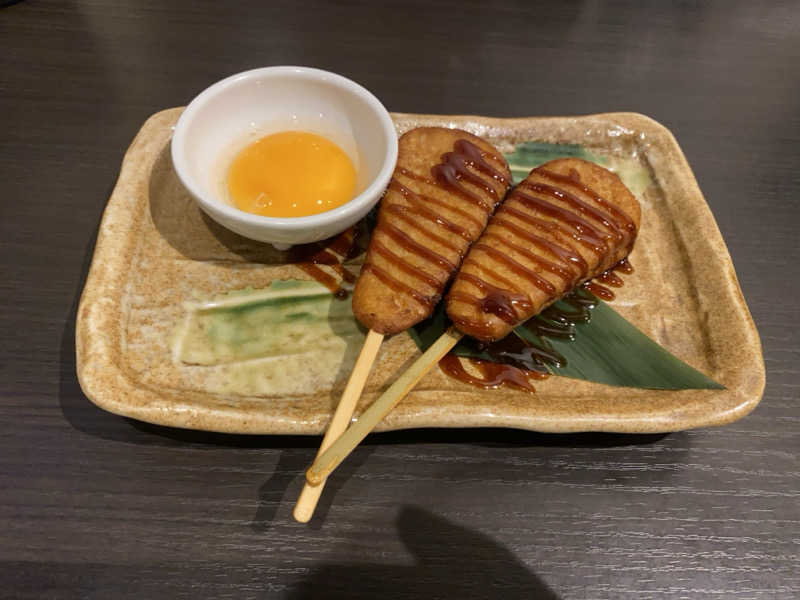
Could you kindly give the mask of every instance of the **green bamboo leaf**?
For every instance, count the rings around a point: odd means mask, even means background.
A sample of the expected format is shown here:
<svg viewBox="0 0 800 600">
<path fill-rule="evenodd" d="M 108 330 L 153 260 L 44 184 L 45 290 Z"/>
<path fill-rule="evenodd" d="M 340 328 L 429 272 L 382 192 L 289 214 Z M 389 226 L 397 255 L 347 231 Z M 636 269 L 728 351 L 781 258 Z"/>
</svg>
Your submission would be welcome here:
<svg viewBox="0 0 800 600">
<path fill-rule="evenodd" d="M 565 366 L 552 370 L 555 374 L 612 385 L 656 389 L 724 389 L 724 387 L 677 358 L 630 323 L 604 302 L 600 301 L 591 312 L 591 322 L 576 325 L 575 341 L 553 338 L 548 339 L 554 349 L 566 359 Z"/>
<path fill-rule="evenodd" d="M 521 325 L 512 332 L 531 345 L 550 348 L 564 359 L 562 366 L 547 365 L 547 369 L 551 374 L 616 386 L 668 390 L 691 389 L 725 389 L 721 385 L 674 356 L 626 320 L 603 301 L 598 300 L 587 323 L 576 323 L 574 339 L 570 340 L 562 338 L 536 335 L 528 323 Z M 422 352 L 426 350 L 450 325 L 441 303 L 431 318 L 410 329 L 409 333 Z M 519 365 L 513 361 L 499 359 L 486 351 L 485 347 L 465 337 L 452 351 L 458 356 Z"/>
<path fill-rule="evenodd" d="M 573 157 L 591 161 L 606 166 L 607 160 L 594 154 L 577 144 L 554 144 L 543 142 L 525 142 L 517 145 L 513 152 L 505 154 L 515 181 L 520 181 L 528 175 L 531 169 L 548 161 L 560 158 Z"/>
<path fill-rule="evenodd" d="M 724 389 L 721 385 L 674 356 L 631 324 L 599 298 L 590 312 L 589 322 L 575 324 L 572 338 L 537 335 L 532 324 L 541 325 L 548 320 L 541 314 L 511 333 L 527 344 L 550 352 L 561 359 L 559 364 L 538 365 L 539 370 L 548 370 L 552 374 L 617 386 L 658 389 Z M 635 194 L 639 194 L 650 184 L 649 173 L 635 161 L 617 159 L 613 162 L 576 144 L 554 144 L 543 142 L 525 142 L 516 146 L 514 151 L 505 155 L 516 181 L 523 179 L 536 166 L 557 158 L 574 157 L 589 160 L 616 171 Z M 441 303 L 431 318 L 408 331 L 423 352 L 450 325 Z M 497 353 L 489 353 L 485 346 L 465 337 L 452 351 L 459 356 L 520 365 L 513 359 L 498 358 Z M 563 303 L 556 303 L 563 308 Z"/>
<path fill-rule="evenodd" d="M 293 280 L 275 280 L 266 288 L 237 290 L 207 301 L 187 303 L 185 319 L 179 324 L 175 337 L 175 355 L 183 362 L 190 364 L 213 365 L 227 363 L 238 363 L 252 359 L 286 354 L 325 353 L 332 349 L 336 358 L 340 358 L 338 352 L 351 339 L 357 340 L 363 338 L 363 333 L 352 312 L 350 301 L 340 301 L 324 286 L 316 282 Z"/>
</svg>

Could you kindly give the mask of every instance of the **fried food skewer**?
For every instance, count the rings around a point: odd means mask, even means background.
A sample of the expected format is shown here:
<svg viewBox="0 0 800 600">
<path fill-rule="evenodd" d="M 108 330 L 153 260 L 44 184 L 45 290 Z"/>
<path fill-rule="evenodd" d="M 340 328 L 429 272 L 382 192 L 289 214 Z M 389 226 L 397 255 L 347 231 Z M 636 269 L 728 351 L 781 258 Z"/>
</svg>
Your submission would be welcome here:
<svg viewBox="0 0 800 600">
<path fill-rule="evenodd" d="M 366 259 L 353 292 L 353 313 L 370 331 L 321 445 L 319 454 L 325 452 L 331 442 L 342 434 L 349 423 L 384 336 L 401 332 L 428 317 L 440 300 L 445 287 L 458 268 L 472 243 L 480 236 L 496 206 L 502 201 L 510 185 L 511 175 L 505 159 L 491 144 L 465 131 L 442 128 L 417 128 L 400 137 L 397 168 L 380 206 L 377 226 L 373 232 Z M 305 522 L 311 518 L 323 488 L 325 476 L 304 485 L 293 512 L 296 521 Z"/>
<path fill-rule="evenodd" d="M 356 422 L 325 451 L 321 453 L 305 475 L 311 484 L 324 480 L 414 386 L 466 333 L 483 341 L 499 340 L 513 329 L 582 283 L 600 274 L 627 256 L 633 246 L 640 225 L 641 211 L 636 199 L 615 174 L 590 162 L 577 159 L 557 159 L 534 169 L 497 210 L 480 239 L 473 245 L 454 281 L 446 299 L 448 315 L 454 323 Z"/>
<path fill-rule="evenodd" d="M 641 216 L 638 201 L 615 174 L 593 163 L 579 159 L 555 159 L 534 169 L 510 194 L 494 215 L 480 239 L 472 247 L 453 283 L 446 299 L 448 316 L 461 331 L 484 342 L 494 341 L 505 337 L 513 328 L 532 317 L 579 285 L 603 273 L 628 255 L 635 241 Z"/>
</svg>

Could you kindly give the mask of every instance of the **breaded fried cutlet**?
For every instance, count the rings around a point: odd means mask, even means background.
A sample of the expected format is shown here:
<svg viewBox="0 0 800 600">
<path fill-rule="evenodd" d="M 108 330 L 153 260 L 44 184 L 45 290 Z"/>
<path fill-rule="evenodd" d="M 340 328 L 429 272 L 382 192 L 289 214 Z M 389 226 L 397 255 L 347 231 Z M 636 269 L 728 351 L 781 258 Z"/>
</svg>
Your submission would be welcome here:
<svg viewBox="0 0 800 600">
<path fill-rule="evenodd" d="M 377 225 L 373 231 L 365 262 L 354 290 L 352 304 L 354 314 L 363 325 L 379 333 L 392 334 L 402 331 L 427 318 L 441 298 L 445 286 L 461 263 L 472 242 L 479 237 L 498 203 L 502 201 L 510 185 L 511 177 L 508 164 L 496 148 L 482 139 L 463 130 L 432 127 L 409 130 L 400 138 L 397 166 L 380 206 Z"/>
<path fill-rule="evenodd" d="M 627 256 L 633 245 L 640 225 L 641 211 L 638 202 L 617 175 L 591 162 L 574 158 L 552 160 L 535 169 L 515 188 L 493 216 L 480 239 L 474 243 L 454 280 L 446 300 L 447 314 L 461 332 L 483 341 L 495 341 L 582 283 L 602 273 Z"/>
</svg>

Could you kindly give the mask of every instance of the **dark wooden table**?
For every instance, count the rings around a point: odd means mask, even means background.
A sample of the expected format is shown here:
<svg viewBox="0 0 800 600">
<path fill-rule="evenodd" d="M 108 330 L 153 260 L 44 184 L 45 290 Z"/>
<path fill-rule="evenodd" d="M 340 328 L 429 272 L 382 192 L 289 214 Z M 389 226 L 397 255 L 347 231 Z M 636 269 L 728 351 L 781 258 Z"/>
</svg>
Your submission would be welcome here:
<svg viewBox="0 0 800 600">
<path fill-rule="evenodd" d="M 48 2 L 29 0 L 0 9 L 0 226 L 2 310 L 0 314 L 0 596 L 18 598 L 261 598 L 265 597 L 544 598 L 800 598 L 800 529 L 798 279 L 800 201 L 800 3 L 522 2 L 494 7 L 492 2 L 451 1 L 391 3 L 128 1 Z M 763 341 L 768 376 L 765 398 L 753 414 L 727 427 L 660 436 L 546 435 L 504 430 L 412 431 L 372 436 L 332 479 L 316 519 L 306 527 L 291 520 L 291 509 L 317 438 L 241 437 L 160 428 L 107 414 L 87 401 L 76 381 L 73 337 L 76 305 L 85 278 L 98 222 L 128 144 L 146 117 L 163 108 L 184 104 L 209 83 L 249 67 L 300 63 L 338 71 L 366 85 L 394 111 L 522 116 L 638 110 L 659 120 L 676 133 L 718 221 Z"/>
</svg>

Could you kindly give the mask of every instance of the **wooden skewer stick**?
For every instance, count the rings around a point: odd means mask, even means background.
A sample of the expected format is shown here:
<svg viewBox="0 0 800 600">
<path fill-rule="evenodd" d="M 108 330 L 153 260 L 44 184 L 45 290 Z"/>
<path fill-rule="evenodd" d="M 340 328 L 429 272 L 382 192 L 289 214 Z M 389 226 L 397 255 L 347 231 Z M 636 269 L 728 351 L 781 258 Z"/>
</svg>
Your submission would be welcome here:
<svg viewBox="0 0 800 600">
<path fill-rule="evenodd" d="M 306 480 L 313 486 L 319 486 L 330 474 L 401 400 L 409 393 L 418 382 L 464 335 L 452 326 L 419 358 L 363 413 L 360 418 L 325 450 L 320 453 L 306 474 Z"/>
<path fill-rule="evenodd" d="M 383 334 L 370 330 L 367 335 L 355 365 L 342 396 L 322 441 L 318 455 L 325 451 L 347 428 L 364 387 L 365 383 L 384 337 Z M 321 494 L 326 480 L 322 478 L 315 484 L 305 483 L 296 503 L 293 513 L 295 519 L 299 522 L 305 523 L 311 519 Z"/>
</svg>

